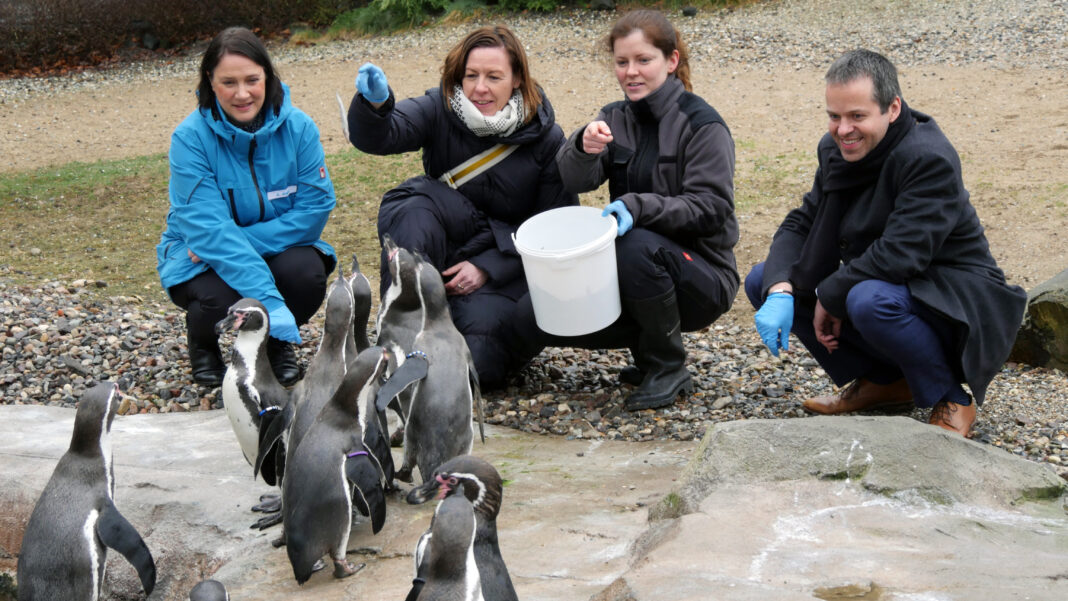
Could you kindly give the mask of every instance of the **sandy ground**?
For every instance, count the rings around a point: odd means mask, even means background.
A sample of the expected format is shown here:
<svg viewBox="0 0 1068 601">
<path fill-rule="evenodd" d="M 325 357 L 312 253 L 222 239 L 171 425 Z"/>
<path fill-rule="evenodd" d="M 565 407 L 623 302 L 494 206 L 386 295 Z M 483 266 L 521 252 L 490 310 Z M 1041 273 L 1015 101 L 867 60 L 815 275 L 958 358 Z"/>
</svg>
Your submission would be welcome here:
<svg viewBox="0 0 1068 601">
<path fill-rule="evenodd" d="M 1068 77 L 1068 72 L 1052 69 L 998 70 L 981 65 L 954 66 L 938 64 L 901 68 L 903 92 L 911 106 L 934 116 L 962 156 L 965 180 L 986 229 L 994 253 L 1010 281 L 1029 289 L 1068 267 Z M 166 76 L 139 82 L 105 74 L 90 87 L 69 90 L 58 84 L 54 89 L 0 102 L 0 178 L 6 173 L 75 161 L 117 159 L 167 151 L 171 131 L 194 107 L 194 75 Z M 789 192 L 740 209 L 741 240 L 737 249 L 739 270 L 743 273 L 764 257 L 770 238 L 785 212 L 797 203 L 810 184 L 815 162 L 813 150 L 825 127 L 822 76 L 825 64 L 806 69 L 768 69 L 746 64 L 715 66 L 697 61 L 693 66 L 695 89 L 723 114 L 736 140 L 739 183 L 771 164 L 785 173 Z M 322 57 L 280 62 L 281 77 L 292 87 L 295 104 L 310 114 L 320 126 L 327 154 L 351 148 L 342 136 L 335 91 L 340 91 L 347 105 L 358 66 L 367 59 L 382 66 L 399 98 L 417 94 L 437 84 L 440 60 L 447 49 L 442 41 L 433 41 L 422 46 L 367 45 L 378 50 L 350 58 Z M 588 121 L 603 104 L 622 97 L 606 61 L 540 48 L 536 39 L 529 42 L 533 71 L 556 108 L 558 121 L 567 133 Z"/>
</svg>

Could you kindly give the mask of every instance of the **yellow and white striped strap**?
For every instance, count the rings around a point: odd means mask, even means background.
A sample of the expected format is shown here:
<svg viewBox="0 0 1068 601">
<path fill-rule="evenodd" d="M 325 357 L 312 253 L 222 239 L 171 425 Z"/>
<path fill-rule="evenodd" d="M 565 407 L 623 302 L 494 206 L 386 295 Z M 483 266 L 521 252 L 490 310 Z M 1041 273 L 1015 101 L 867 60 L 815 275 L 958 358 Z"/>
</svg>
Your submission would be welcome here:
<svg viewBox="0 0 1068 601">
<path fill-rule="evenodd" d="M 444 172 L 438 179 L 455 189 L 491 168 L 506 158 L 517 149 L 519 145 L 498 144 L 469 159 L 448 172 Z"/>
</svg>

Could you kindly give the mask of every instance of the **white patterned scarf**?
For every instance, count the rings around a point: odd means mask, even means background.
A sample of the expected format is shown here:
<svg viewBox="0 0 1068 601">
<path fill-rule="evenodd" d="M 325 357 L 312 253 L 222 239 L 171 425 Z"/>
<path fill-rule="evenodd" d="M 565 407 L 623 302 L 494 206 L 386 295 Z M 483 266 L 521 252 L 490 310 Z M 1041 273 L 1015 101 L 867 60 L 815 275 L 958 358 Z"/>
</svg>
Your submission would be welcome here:
<svg viewBox="0 0 1068 601">
<path fill-rule="evenodd" d="M 525 104 L 521 93 L 517 87 L 505 106 L 494 115 L 489 116 L 483 115 L 465 95 L 461 86 L 455 85 L 450 102 L 450 108 L 469 129 L 472 133 L 480 137 L 491 136 L 506 137 L 511 135 L 525 122 Z"/>
</svg>

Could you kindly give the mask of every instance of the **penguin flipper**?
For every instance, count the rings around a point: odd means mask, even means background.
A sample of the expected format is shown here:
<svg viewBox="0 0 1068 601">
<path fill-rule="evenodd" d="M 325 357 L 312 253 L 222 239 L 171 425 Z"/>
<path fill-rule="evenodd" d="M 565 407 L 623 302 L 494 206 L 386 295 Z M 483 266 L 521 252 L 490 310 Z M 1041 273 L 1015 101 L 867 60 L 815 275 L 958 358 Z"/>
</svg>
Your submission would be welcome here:
<svg viewBox="0 0 1068 601">
<path fill-rule="evenodd" d="M 258 453 L 254 465 L 254 478 L 262 472 L 264 482 L 272 486 L 277 485 L 283 466 L 279 465 L 277 450 L 283 435 L 288 428 L 293 416 L 293 409 L 291 404 L 287 404 L 284 408 L 272 407 L 265 408 L 260 418 Z"/>
<path fill-rule="evenodd" d="M 388 379 L 379 390 L 375 399 L 375 406 L 377 411 L 384 411 L 390 402 L 413 383 L 426 377 L 429 363 L 424 354 L 410 354 L 407 358 Z"/>
<path fill-rule="evenodd" d="M 471 388 L 472 400 L 478 420 L 481 443 L 485 444 L 484 422 L 485 420 L 483 400 L 480 389 L 480 384 L 475 366 L 472 360 L 469 359 L 468 370 L 469 380 L 469 384 Z"/>
<path fill-rule="evenodd" d="M 418 599 L 419 595 L 425 584 L 425 580 L 417 577 L 413 579 L 411 588 L 405 600 L 406 601 L 415 601 Z"/>
<path fill-rule="evenodd" d="M 374 464 L 365 452 L 364 454 L 349 456 L 346 461 L 345 469 L 348 480 L 355 488 L 353 499 L 354 506 L 359 510 L 361 514 L 370 516 L 372 523 L 372 533 L 377 534 L 384 524 L 386 515 L 386 504 L 385 495 L 381 485 L 379 473 Z"/>
<path fill-rule="evenodd" d="M 146 596 L 150 595 L 154 588 L 156 581 L 156 570 L 154 560 L 149 550 L 137 530 L 121 514 L 110 499 L 103 508 L 96 526 L 97 534 L 103 544 L 122 554 L 137 571 Z"/>
<path fill-rule="evenodd" d="M 374 419 L 368 420 L 364 432 L 364 444 L 376 459 L 382 469 L 384 482 L 388 488 L 392 488 L 395 472 L 395 465 L 393 459 L 389 437 L 386 433 L 388 429 L 385 412 L 376 410 Z"/>
</svg>

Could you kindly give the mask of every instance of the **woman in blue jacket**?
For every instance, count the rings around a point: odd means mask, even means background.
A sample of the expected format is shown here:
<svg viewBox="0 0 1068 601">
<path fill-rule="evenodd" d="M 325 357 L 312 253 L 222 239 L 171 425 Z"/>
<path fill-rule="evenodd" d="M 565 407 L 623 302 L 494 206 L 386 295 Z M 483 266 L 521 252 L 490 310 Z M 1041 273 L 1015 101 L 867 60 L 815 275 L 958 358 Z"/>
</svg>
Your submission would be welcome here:
<svg viewBox="0 0 1068 601">
<path fill-rule="evenodd" d="M 553 157 L 565 138 L 547 98 L 532 76 L 522 44 L 507 26 L 484 26 L 469 33 L 445 56 L 440 86 L 416 97 L 396 101 L 382 69 L 368 62 L 360 68 L 348 114 L 350 140 L 360 151 L 381 155 L 421 150 L 425 175 L 409 179 L 384 195 L 378 214 L 378 235 L 389 235 L 397 245 L 424 256 L 443 274 L 452 320 L 466 339 L 484 390 L 502 385 L 515 361 L 513 348 L 504 341 L 505 328 L 527 287 L 520 258 L 510 237 L 524 220 L 537 213 L 557 207 L 577 204 L 577 195 L 565 190 Z M 383 257 L 380 284 L 384 294 L 390 281 L 387 259 Z"/>
<path fill-rule="evenodd" d="M 255 298 L 266 306 L 271 321 L 268 353 L 273 370 L 283 384 L 293 384 L 301 375 L 291 343 L 301 343 L 298 326 L 308 321 L 324 299 L 327 276 L 337 263 L 333 248 L 319 238 L 336 201 L 317 128 L 309 117 L 291 104 L 288 87 L 279 81 L 263 43 L 250 30 L 233 26 L 217 35 L 204 53 L 197 93 L 199 106 L 173 132 L 170 153 L 170 210 L 157 252 L 160 281 L 174 302 L 186 311 L 188 344 L 193 378 L 198 384 L 215 387 L 221 383 L 224 367 L 214 329 L 231 304 L 244 297 Z"/>
</svg>

